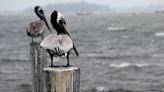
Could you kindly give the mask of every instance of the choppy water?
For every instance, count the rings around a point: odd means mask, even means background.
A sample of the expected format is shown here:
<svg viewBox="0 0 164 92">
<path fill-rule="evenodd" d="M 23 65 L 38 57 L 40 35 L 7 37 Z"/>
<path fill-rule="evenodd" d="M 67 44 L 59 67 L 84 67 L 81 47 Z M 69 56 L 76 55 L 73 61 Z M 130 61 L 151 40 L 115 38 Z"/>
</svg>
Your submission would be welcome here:
<svg viewBox="0 0 164 92">
<path fill-rule="evenodd" d="M 160 14 L 156 14 L 146 13 L 135 16 L 126 13 L 124 14 L 101 14 L 86 16 L 67 15 L 66 18 L 74 40 L 80 53 L 80 57 L 77 58 L 74 53 L 71 55 L 71 59 L 70 63 L 81 68 L 81 92 L 164 92 L 164 27 L 164 15 Z M 31 92 L 31 64 L 29 60 L 29 44 L 31 39 L 25 35 L 25 31 L 27 26 L 29 22 L 35 20 L 35 17 L 25 16 L 1 16 L 0 21 L 0 81 L 0 92 Z M 67 62 L 63 59 L 57 59 L 56 63 L 57 62 Z"/>
</svg>

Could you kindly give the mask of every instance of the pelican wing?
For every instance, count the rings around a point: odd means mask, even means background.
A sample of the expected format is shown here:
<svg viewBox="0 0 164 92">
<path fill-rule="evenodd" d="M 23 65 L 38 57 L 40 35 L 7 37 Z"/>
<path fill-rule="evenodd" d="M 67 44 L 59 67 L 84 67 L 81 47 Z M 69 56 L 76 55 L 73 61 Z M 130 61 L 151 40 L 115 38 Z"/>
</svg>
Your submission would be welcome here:
<svg viewBox="0 0 164 92">
<path fill-rule="evenodd" d="M 60 45 L 59 48 L 62 52 L 67 52 L 73 48 L 73 43 L 71 39 L 68 35 L 60 35 L 62 36 L 60 40 L 59 41 L 60 44 L 58 45 Z"/>
<path fill-rule="evenodd" d="M 55 34 L 51 34 L 47 36 L 42 40 L 42 43 L 41 41 L 40 46 L 46 49 L 48 49 L 52 50 L 57 47 L 59 47 L 59 36 Z"/>
<path fill-rule="evenodd" d="M 44 22 L 45 21 L 42 21 L 38 20 L 40 21 L 35 21 L 30 23 L 28 30 L 31 34 L 35 36 L 42 33 L 43 32 Z"/>
<path fill-rule="evenodd" d="M 30 28 L 31 26 L 32 30 L 36 30 L 35 31 L 43 29 L 44 25 L 44 21 L 39 21 L 41 20 L 30 23 Z"/>
<path fill-rule="evenodd" d="M 45 49 L 48 49 L 54 52 L 55 53 L 57 53 L 62 54 L 67 52 L 73 48 L 73 44 L 71 38 L 67 35 L 61 35 L 51 34 L 49 35 L 43 39 L 40 45 L 42 47 Z"/>
</svg>

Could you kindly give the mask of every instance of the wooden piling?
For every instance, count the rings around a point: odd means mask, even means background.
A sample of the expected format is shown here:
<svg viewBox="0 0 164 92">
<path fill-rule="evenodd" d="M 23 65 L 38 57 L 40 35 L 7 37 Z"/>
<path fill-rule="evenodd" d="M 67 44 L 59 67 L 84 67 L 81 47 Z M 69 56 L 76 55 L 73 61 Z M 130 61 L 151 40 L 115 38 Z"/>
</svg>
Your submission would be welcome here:
<svg viewBox="0 0 164 92">
<path fill-rule="evenodd" d="M 47 56 L 46 52 L 42 47 L 41 49 L 39 41 L 38 43 L 36 43 L 38 42 L 34 42 L 30 44 L 30 54 L 32 65 L 32 74 L 33 78 L 32 87 L 32 92 L 42 92 L 44 91 L 43 82 L 44 79 L 42 78 L 44 78 L 43 73 L 43 68 L 47 67 Z"/>
<path fill-rule="evenodd" d="M 44 92 L 80 92 L 80 69 L 77 67 L 52 67 L 54 68 L 48 67 L 50 68 L 44 68 L 45 79 L 44 82 Z"/>
</svg>

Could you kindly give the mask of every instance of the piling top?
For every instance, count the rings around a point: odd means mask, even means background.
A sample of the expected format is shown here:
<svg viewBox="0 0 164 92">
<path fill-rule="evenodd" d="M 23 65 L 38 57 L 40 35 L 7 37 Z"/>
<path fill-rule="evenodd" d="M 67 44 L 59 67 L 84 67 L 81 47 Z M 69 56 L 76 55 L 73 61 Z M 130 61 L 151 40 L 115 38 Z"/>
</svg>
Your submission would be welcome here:
<svg viewBox="0 0 164 92">
<path fill-rule="evenodd" d="M 78 70 L 80 68 L 71 66 L 69 67 L 50 67 L 44 68 L 44 71 L 54 71 L 58 72 L 63 71 L 69 71 Z"/>
</svg>

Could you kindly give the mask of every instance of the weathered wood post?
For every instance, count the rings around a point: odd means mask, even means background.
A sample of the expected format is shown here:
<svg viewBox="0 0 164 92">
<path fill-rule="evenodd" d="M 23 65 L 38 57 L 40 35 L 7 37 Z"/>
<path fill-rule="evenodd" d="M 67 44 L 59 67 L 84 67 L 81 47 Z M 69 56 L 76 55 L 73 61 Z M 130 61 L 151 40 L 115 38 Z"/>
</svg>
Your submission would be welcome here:
<svg viewBox="0 0 164 92">
<path fill-rule="evenodd" d="M 32 65 L 32 73 L 33 79 L 32 88 L 32 92 L 43 92 L 44 88 L 43 90 L 43 79 L 44 81 L 43 77 L 44 79 L 43 74 L 43 68 L 47 67 L 46 60 L 47 62 L 47 56 L 46 52 L 42 47 L 41 49 L 39 41 L 38 43 L 36 43 L 38 42 L 34 42 L 30 44 L 30 54 Z"/>
<path fill-rule="evenodd" d="M 77 67 L 52 67 L 54 68 L 49 67 L 48 68 L 44 68 L 44 72 L 46 79 L 45 77 L 44 84 L 45 82 L 44 88 L 44 92 L 80 92 L 80 69 Z"/>
</svg>

